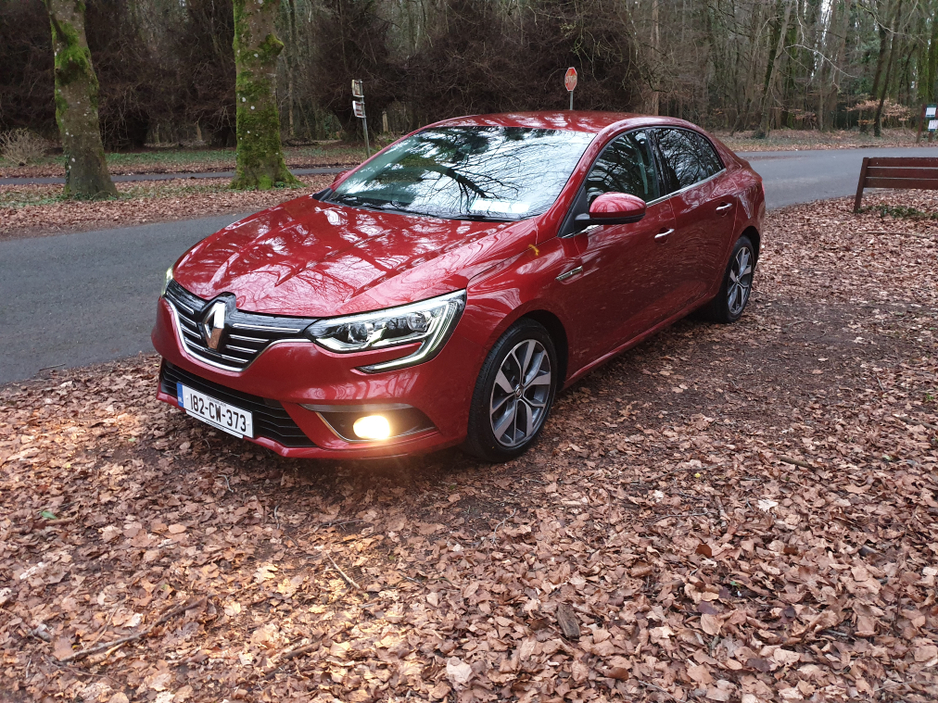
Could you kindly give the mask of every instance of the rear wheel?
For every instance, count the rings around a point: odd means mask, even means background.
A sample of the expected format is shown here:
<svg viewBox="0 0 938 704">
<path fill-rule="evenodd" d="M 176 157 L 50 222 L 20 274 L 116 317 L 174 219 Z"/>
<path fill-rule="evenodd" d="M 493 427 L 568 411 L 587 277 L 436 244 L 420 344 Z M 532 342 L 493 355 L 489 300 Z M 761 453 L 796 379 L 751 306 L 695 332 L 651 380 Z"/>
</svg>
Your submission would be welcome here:
<svg viewBox="0 0 938 704">
<path fill-rule="evenodd" d="M 546 329 L 535 321 L 523 319 L 511 327 L 497 342 L 485 360 L 474 390 L 469 421 L 468 436 L 463 448 L 468 452 L 488 462 L 503 462 L 520 455 L 534 443 L 542 428 L 551 408 L 557 383 L 556 373 L 558 368 L 555 347 Z"/>
<path fill-rule="evenodd" d="M 751 241 L 747 236 L 741 236 L 735 244 L 726 269 L 720 291 L 717 295 L 704 309 L 705 316 L 716 322 L 725 323 L 735 322 L 742 314 L 750 297 L 756 260 L 755 251 Z"/>
</svg>

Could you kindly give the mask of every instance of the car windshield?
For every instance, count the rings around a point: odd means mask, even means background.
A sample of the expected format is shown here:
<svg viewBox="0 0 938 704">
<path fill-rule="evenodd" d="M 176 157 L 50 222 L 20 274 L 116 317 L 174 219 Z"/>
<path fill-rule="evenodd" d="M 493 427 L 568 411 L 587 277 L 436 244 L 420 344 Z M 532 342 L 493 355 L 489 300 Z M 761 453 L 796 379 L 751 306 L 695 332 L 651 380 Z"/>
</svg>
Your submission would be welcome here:
<svg viewBox="0 0 938 704">
<path fill-rule="evenodd" d="M 543 213 L 554 202 L 594 135 L 590 133 L 563 130 L 492 126 L 437 127 L 424 130 L 391 147 L 348 177 L 326 200 L 343 204 L 455 219 L 500 220 L 518 220 Z"/>
</svg>

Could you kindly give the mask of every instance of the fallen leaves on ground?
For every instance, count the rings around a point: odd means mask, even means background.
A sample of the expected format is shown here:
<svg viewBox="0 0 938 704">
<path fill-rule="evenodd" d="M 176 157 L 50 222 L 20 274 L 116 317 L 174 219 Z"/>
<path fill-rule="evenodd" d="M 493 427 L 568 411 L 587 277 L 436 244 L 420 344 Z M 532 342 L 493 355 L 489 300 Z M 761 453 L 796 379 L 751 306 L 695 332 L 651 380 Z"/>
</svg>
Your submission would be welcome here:
<svg viewBox="0 0 938 704">
<path fill-rule="evenodd" d="M 106 157 L 110 175 L 197 173 L 212 171 L 234 171 L 236 164 L 236 149 L 194 149 L 159 147 L 137 152 L 107 153 Z M 313 146 L 283 147 L 285 164 L 291 169 L 342 166 L 359 163 L 367 157 L 364 145 L 357 145 L 340 142 L 321 142 Z M 43 158 L 39 163 L 21 166 L 0 160 L 0 178 L 28 178 L 65 177 L 64 159 L 59 156 Z"/>
<path fill-rule="evenodd" d="M 938 147 L 938 141 L 929 142 L 926 134 L 917 141 L 917 129 L 909 129 L 897 128 L 883 129 L 881 138 L 874 136 L 872 132 L 862 133 L 857 129 L 824 131 L 788 129 L 772 129 L 767 138 L 754 138 L 755 131 L 731 132 L 727 130 L 714 130 L 714 134 L 735 151 L 781 151 L 805 149 L 830 149 L 888 147 Z"/>
<path fill-rule="evenodd" d="M 259 191 L 233 191 L 229 189 L 230 179 L 175 179 L 167 181 L 121 182 L 116 184 L 122 198 L 97 201 L 64 201 L 59 199 L 63 187 L 54 185 L 0 186 L 0 240 L 30 236 L 53 235 L 79 231 L 158 222 L 192 217 L 194 212 L 202 216 L 260 210 L 291 199 L 316 192 L 330 185 L 335 177 L 328 175 L 299 176 L 302 188 Z"/>
<path fill-rule="evenodd" d="M 634 700 L 667 701 L 935 700 L 938 696 L 938 531 L 938 421 L 936 363 L 938 221 L 852 215 L 844 199 L 771 212 L 751 306 L 737 324 L 721 327 L 687 319 L 621 356 L 562 394 L 536 448 L 507 465 L 485 466 L 451 450 L 421 458 L 367 463 L 304 462 L 284 459 L 218 432 L 155 400 L 157 359 L 144 357 L 60 373 L 0 388 L 0 698 L 177 702 L 203 700 Z M 935 212 L 935 198 L 905 193 L 886 199 Z"/>
</svg>

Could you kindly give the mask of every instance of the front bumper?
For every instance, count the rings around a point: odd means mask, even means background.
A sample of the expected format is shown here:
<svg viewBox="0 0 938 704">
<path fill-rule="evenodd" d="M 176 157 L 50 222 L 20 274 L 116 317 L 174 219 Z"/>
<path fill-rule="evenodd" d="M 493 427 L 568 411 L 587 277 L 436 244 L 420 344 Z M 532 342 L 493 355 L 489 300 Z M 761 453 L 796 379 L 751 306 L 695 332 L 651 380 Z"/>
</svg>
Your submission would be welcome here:
<svg viewBox="0 0 938 704">
<path fill-rule="evenodd" d="M 249 440 L 288 457 L 329 458 L 353 458 L 387 457 L 422 453 L 458 444 L 465 439 L 472 392 L 485 351 L 459 335 L 459 327 L 434 359 L 415 366 L 376 374 L 362 373 L 355 368 L 407 353 L 400 350 L 355 354 L 335 354 L 307 341 L 287 341 L 270 346 L 241 372 L 222 369 L 190 356 L 183 345 L 172 307 L 161 297 L 151 341 L 163 359 L 158 399 L 179 407 L 174 385 L 179 381 L 255 414 L 255 436 Z M 344 425 L 335 421 L 345 412 L 366 414 L 373 410 L 413 408 L 415 412 L 401 411 L 406 417 L 426 420 L 409 424 L 403 433 L 382 441 L 350 441 Z"/>
</svg>

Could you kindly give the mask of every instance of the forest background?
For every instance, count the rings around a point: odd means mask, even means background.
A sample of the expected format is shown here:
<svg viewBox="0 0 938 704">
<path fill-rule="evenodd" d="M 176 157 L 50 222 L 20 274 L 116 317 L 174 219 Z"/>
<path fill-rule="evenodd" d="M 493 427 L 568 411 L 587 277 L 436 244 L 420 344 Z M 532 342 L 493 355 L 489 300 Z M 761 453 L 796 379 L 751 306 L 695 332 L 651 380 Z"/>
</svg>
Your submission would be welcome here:
<svg viewBox="0 0 938 704">
<path fill-rule="evenodd" d="M 938 0 L 465 0 L 282 0 L 276 28 L 285 46 L 278 63 L 277 98 L 286 143 L 335 138 L 356 139 L 362 127 L 352 114 L 350 80 L 364 80 L 371 133 L 400 133 L 439 118 L 479 112 L 565 108 L 568 100 L 561 80 L 568 65 L 579 70 L 576 108 L 637 111 L 678 116 L 717 130 L 754 130 L 757 137 L 777 128 L 880 130 L 881 126 L 916 126 L 922 104 L 938 98 Z M 110 150 L 131 150 L 159 144 L 235 145 L 235 66 L 232 44 L 234 28 L 231 0 L 87 0 L 87 37 L 100 85 L 99 106 L 104 145 Z M 41 0 L 0 0 L 0 130 L 25 129 L 57 141 L 49 17 Z"/>
</svg>

